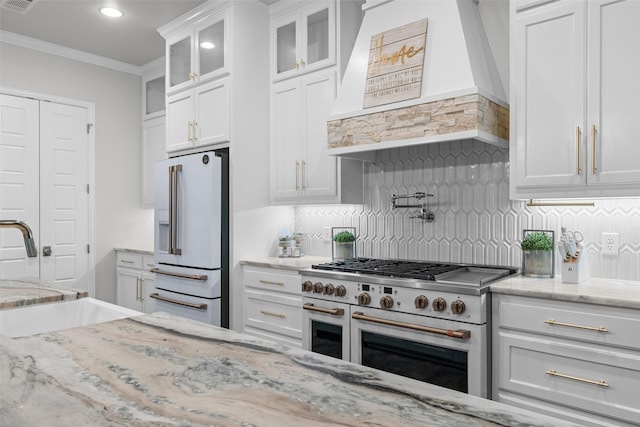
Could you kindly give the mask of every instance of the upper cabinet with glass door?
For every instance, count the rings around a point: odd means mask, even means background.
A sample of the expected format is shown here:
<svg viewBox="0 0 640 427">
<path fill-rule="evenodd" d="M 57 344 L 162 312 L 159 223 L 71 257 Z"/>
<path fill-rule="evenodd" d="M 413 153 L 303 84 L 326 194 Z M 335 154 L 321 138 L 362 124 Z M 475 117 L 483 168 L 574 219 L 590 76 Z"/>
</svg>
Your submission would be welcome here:
<svg viewBox="0 0 640 427">
<path fill-rule="evenodd" d="M 271 30 L 271 72 L 273 81 L 285 79 L 336 64 L 335 0 L 323 1 L 301 2 L 301 6 L 281 12 L 283 14 L 272 19 Z"/>
<path fill-rule="evenodd" d="M 168 94 L 181 90 L 222 75 L 229 74 L 225 57 L 228 37 L 227 18 L 227 12 L 223 11 L 205 19 L 202 24 L 177 33 L 168 38 L 166 50 L 167 68 L 166 89 Z"/>
</svg>

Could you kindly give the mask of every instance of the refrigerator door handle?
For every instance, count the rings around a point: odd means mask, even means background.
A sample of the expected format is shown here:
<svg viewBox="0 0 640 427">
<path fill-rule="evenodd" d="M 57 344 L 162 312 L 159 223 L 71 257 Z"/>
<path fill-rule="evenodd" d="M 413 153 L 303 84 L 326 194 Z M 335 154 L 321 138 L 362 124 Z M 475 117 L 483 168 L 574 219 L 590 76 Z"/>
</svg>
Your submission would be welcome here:
<svg viewBox="0 0 640 427">
<path fill-rule="evenodd" d="M 178 172 L 182 172 L 182 164 L 174 165 L 169 167 L 169 235 L 169 254 L 177 255 L 181 255 L 182 251 L 178 246 Z"/>
<path fill-rule="evenodd" d="M 158 268 L 151 268 L 150 272 L 158 274 L 164 275 L 181 278 L 193 280 L 203 281 L 207 281 L 209 276 L 205 275 L 195 275 L 183 274 L 175 272 L 161 270 Z"/>
<path fill-rule="evenodd" d="M 198 304 L 190 303 L 169 298 L 161 296 L 157 293 L 153 293 L 149 295 L 152 298 L 167 302 L 173 304 L 184 306 L 200 310 L 206 310 L 207 308 L 207 304 L 201 303 L 203 304 Z"/>
</svg>

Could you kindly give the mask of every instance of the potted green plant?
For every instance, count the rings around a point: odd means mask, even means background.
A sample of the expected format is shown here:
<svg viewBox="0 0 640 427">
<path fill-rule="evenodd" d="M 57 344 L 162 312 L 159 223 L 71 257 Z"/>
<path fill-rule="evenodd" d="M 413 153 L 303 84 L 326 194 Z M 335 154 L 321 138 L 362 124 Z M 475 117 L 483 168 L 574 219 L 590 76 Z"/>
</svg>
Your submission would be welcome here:
<svg viewBox="0 0 640 427">
<path fill-rule="evenodd" d="M 553 277 L 553 252 L 554 244 L 552 235 L 544 231 L 534 231 L 526 233 L 520 245 L 523 251 L 523 275 L 531 277 Z"/>
<path fill-rule="evenodd" d="M 334 235 L 333 239 L 334 243 L 334 259 L 349 259 L 355 257 L 355 243 L 356 237 L 351 231 L 343 230 Z"/>
</svg>

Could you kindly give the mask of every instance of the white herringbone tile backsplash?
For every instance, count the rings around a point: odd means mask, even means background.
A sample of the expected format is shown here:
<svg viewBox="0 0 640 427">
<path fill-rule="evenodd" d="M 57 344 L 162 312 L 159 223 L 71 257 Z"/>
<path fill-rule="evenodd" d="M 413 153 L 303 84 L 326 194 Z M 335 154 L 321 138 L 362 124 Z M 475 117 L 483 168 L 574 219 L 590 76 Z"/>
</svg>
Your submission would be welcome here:
<svg viewBox="0 0 640 427">
<path fill-rule="evenodd" d="M 324 227 L 353 226 L 357 233 L 357 252 L 359 256 L 517 266 L 521 265 L 521 251 L 519 247 L 523 229 L 538 229 L 553 230 L 559 235 L 561 226 L 584 233 L 591 275 L 599 277 L 640 280 L 640 199 L 596 200 L 596 207 L 527 207 L 525 202 L 509 200 L 509 173 L 508 150 L 473 141 L 463 141 L 389 150 L 378 153 L 375 163 L 365 164 L 364 205 L 318 206 L 302 206 L 295 209 L 295 228 L 305 233 L 306 254 L 331 256 L 331 244 L 323 239 Z M 431 209 L 435 214 L 435 221 L 430 223 L 408 218 L 419 213 L 419 209 L 391 209 L 391 195 L 411 194 L 416 192 L 432 193 Z M 618 232 L 620 240 L 620 252 L 617 257 L 600 255 L 602 232 Z"/>
</svg>

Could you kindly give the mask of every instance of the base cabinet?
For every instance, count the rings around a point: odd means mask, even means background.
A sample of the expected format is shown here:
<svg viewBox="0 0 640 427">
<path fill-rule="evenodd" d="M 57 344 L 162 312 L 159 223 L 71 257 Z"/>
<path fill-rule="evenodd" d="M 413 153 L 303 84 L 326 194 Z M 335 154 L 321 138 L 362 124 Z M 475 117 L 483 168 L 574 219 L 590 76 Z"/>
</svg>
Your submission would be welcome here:
<svg viewBox="0 0 640 427">
<path fill-rule="evenodd" d="M 154 292 L 154 288 L 155 274 L 149 271 L 154 266 L 153 256 L 125 251 L 116 251 L 117 263 L 117 305 L 149 314 L 155 311 L 155 300 L 148 296 Z"/>
<path fill-rule="evenodd" d="M 244 297 L 243 318 L 243 331 L 249 334 L 281 343 L 293 347 L 301 348 L 301 334 L 302 318 L 300 276 L 295 271 L 248 266 L 243 266 Z"/>
<path fill-rule="evenodd" d="M 635 310 L 507 295 L 493 294 L 493 399 L 498 401 L 589 426 L 615 425 L 620 426 L 636 425 L 640 417 L 640 401 L 636 390 L 640 382 L 640 337 L 636 332 L 640 326 L 640 314 Z"/>
</svg>

